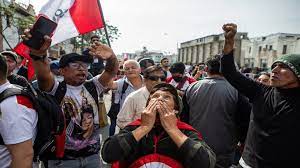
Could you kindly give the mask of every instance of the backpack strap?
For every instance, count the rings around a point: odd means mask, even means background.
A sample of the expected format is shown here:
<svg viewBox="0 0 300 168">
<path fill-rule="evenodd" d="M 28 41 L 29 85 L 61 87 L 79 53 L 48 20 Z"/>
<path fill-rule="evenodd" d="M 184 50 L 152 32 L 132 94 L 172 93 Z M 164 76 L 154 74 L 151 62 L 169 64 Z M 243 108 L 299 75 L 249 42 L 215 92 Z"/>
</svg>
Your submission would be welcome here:
<svg viewBox="0 0 300 168">
<path fill-rule="evenodd" d="M 65 81 L 61 81 L 63 82 L 60 82 L 54 96 L 55 96 L 55 98 L 60 105 L 66 93 L 67 89 L 67 87 Z"/>
<path fill-rule="evenodd" d="M 123 95 L 126 91 L 129 85 L 125 80 L 124 80 L 122 88 L 122 90 L 119 102 L 120 103 L 121 99 L 122 101 Z"/>
<path fill-rule="evenodd" d="M 23 95 L 27 97 L 30 96 L 24 92 L 22 88 L 16 87 L 18 88 L 8 88 L 3 91 L 0 95 L 0 103 L 6 99 L 7 98 L 13 96 L 19 95 Z M 4 145 L 4 141 L 1 135 L 0 136 L 0 145 Z M 1 113 L 1 108 L 0 111 L 0 116 L 2 112 Z"/>
<path fill-rule="evenodd" d="M 98 98 L 98 93 L 95 85 L 93 82 L 93 80 L 89 80 L 85 82 L 84 85 L 84 86 L 91 95 L 95 101 L 96 102 L 98 109 L 99 107 L 99 103 L 98 105 L 99 99 L 99 97 L 100 97 L 102 96 L 103 98 L 103 91 L 101 96 L 101 94 L 100 94 Z"/>
</svg>

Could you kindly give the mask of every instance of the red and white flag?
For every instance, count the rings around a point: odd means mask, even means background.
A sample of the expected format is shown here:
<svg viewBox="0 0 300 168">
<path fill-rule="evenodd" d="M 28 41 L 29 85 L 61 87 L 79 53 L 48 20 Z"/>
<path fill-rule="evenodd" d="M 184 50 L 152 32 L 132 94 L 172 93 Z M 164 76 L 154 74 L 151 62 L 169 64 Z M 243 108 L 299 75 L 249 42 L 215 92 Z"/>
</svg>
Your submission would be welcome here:
<svg viewBox="0 0 300 168">
<path fill-rule="evenodd" d="M 38 14 L 46 16 L 50 19 L 56 22 L 58 25 L 56 29 L 52 38 L 52 45 L 59 43 L 73 37 L 90 32 L 97 29 L 104 27 L 103 19 L 101 13 L 100 2 L 97 0 L 49 0 L 42 8 Z"/>
<path fill-rule="evenodd" d="M 43 15 L 56 22 L 58 25 L 52 37 L 52 45 L 59 43 L 76 36 L 90 32 L 97 29 L 103 28 L 104 24 L 101 12 L 100 2 L 97 0 L 49 0 L 42 8 L 39 15 Z M 29 56 L 29 48 L 22 43 L 20 43 L 13 49 L 17 54 L 29 60 L 28 69 L 28 78 L 32 79 L 34 75 L 34 71 L 31 60 Z"/>
</svg>

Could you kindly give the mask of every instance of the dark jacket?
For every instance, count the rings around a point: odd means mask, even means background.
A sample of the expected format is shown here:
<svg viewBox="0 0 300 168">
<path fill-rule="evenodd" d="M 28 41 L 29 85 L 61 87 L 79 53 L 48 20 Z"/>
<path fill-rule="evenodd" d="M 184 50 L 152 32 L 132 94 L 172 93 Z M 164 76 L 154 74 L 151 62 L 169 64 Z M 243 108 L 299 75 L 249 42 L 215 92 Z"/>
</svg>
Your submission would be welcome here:
<svg viewBox="0 0 300 168">
<path fill-rule="evenodd" d="M 298 134 L 300 131 L 300 88 L 286 89 L 281 89 L 260 84 L 246 77 L 237 71 L 235 67 L 233 53 L 222 57 L 221 60 L 222 73 L 231 84 L 240 92 L 247 96 L 253 105 L 253 120 L 249 129 L 248 139 L 246 143 L 251 143 L 255 161 L 250 162 L 245 155 L 243 157 L 244 161 L 249 165 L 253 167 L 270 168 L 295 167 L 299 159 L 300 137 Z"/>
<path fill-rule="evenodd" d="M 129 125 L 122 130 L 118 134 L 108 138 L 104 143 L 101 153 L 104 161 L 111 163 L 119 160 L 121 164 L 129 165 L 139 158 L 146 155 L 155 153 L 156 148 L 156 153 L 168 156 L 180 162 L 184 167 L 189 168 L 213 168 L 215 163 L 215 156 L 211 149 L 207 146 L 205 142 L 199 139 L 197 132 L 189 130 L 181 130 L 185 135 L 189 137 L 179 149 L 161 126 L 157 126 L 150 131 L 148 135 L 144 136 L 138 143 L 131 132 L 139 126 L 133 126 Z M 157 137 L 160 136 L 158 143 L 154 146 L 154 137 Z"/>
<path fill-rule="evenodd" d="M 233 163 L 234 159 L 235 149 L 239 141 L 244 142 L 246 137 L 251 110 L 251 106 L 245 97 L 238 93 L 238 91 L 227 82 L 225 78 L 220 76 L 221 77 L 207 77 L 191 85 L 187 90 L 183 99 L 184 105 L 184 109 L 180 115 L 181 119 L 189 124 L 202 133 L 204 141 L 212 148 L 216 155 L 217 159 L 216 168 L 229 168 Z"/>
</svg>

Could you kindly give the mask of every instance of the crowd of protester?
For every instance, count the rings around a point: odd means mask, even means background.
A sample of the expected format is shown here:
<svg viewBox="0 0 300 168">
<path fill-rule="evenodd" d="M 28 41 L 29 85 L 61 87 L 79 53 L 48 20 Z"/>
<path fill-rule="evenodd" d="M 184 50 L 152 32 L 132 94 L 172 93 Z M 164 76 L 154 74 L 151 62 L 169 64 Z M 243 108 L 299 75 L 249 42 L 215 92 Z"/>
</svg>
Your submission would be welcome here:
<svg viewBox="0 0 300 168">
<path fill-rule="evenodd" d="M 96 168 L 108 166 L 116 167 L 152 167 L 223 168 L 270 168 L 297 167 L 297 159 L 300 146 L 300 138 L 296 135 L 300 130 L 300 54 L 281 55 L 272 65 L 269 71 L 262 71 L 257 68 L 237 68 L 234 59 L 234 39 L 237 29 L 236 24 L 227 24 L 223 26 L 225 41 L 223 52 L 208 59 L 204 62 L 192 66 L 188 66 L 181 62 L 172 62 L 167 58 L 163 58 L 158 65 L 151 58 L 143 58 L 139 60 L 118 60 L 111 48 L 98 42 L 99 36 L 92 36 L 91 45 L 80 54 L 74 53 L 63 54 L 59 59 L 47 59 L 47 52 L 52 41 L 46 35 L 42 46 L 39 50 L 29 49 L 35 71 L 35 78 L 29 82 L 26 71 L 26 64 L 21 64 L 22 58 L 12 51 L 3 51 L 0 55 L 0 94 L 9 88 L 33 86 L 35 89 L 54 96 L 65 117 L 65 123 L 63 157 L 50 157 L 41 161 L 35 158 L 33 147 L 39 124 L 37 113 L 32 100 L 24 96 L 12 96 L 0 101 L 0 167 L 26 168 L 42 166 L 52 168 L 60 167 L 85 168 Z M 103 100 L 103 93 L 111 96 L 111 104 L 107 112 L 102 108 Z M 31 36 L 29 30 L 25 30 L 22 40 L 28 40 Z"/>
</svg>

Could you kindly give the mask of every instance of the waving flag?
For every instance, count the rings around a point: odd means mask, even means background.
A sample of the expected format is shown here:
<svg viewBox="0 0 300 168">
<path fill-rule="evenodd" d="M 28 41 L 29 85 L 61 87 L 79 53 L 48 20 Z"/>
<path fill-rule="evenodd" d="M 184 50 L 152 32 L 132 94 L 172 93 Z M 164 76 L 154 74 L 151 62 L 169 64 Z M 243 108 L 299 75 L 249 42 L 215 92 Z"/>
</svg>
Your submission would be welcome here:
<svg viewBox="0 0 300 168">
<path fill-rule="evenodd" d="M 39 14 L 45 16 L 54 21 L 58 24 L 58 25 L 52 37 L 52 45 L 62 42 L 73 37 L 93 31 L 97 29 L 103 28 L 105 25 L 102 17 L 102 13 L 100 3 L 98 0 L 49 0 L 42 8 Z M 34 70 L 32 64 L 31 58 L 29 56 L 29 48 L 22 43 L 20 43 L 13 49 L 17 54 L 27 59 L 28 61 L 28 77 L 30 81 L 34 76 Z"/>
<path fill-rule="evenodd" d="M 100 4 L 98 0 L 49 0 L 42 8 L 39 14 L 46 16 L 50 19 L 56 22 L 58 25 L 54 34 L 52 38 L 52 45 L 54 45 L 70 38 L 75 37 L 79 35 L 84 34 L 97 29 L 104 27 L 104 22 L 102 17 Z"/>
</svg>

